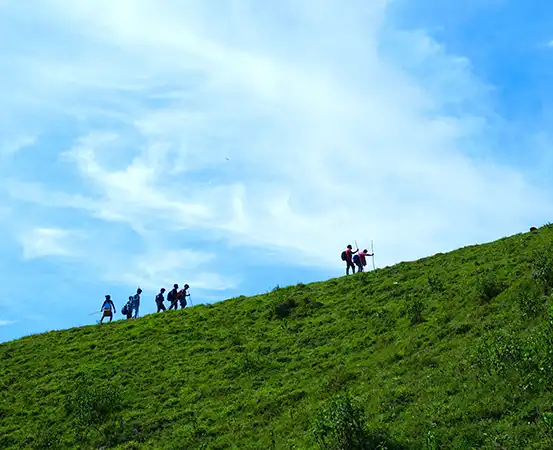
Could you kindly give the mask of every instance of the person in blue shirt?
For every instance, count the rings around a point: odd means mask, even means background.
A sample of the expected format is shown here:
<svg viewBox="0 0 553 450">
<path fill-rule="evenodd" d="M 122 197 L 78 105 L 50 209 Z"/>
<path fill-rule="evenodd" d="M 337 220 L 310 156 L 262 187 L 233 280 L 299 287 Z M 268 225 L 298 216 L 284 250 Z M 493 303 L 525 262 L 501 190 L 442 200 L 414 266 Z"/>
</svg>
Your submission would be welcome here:
<svg viewBox="0 0 553 450">
<path fill-rule="evenodd" d="M 115 306 L 112 300 L 111 299 L 110 295 L 106 295 L 105 300 L 102 306 L 101 310 L 103 313 L 100 323 L 103 323 L 103 320 L 105 317 L 109 317 L 109 322 L 111 322 L 113 317 L 113 314 L 116 313 Z"/>
<path fill-rule="evenodd" d="M 138 288 L 136 293 L 133 298 L 133 302 L 134 318 L 138 318 L 137 317 L 139 313 L 140 301 L 140 295 L 142 292 L 143 291 L 139 288 Z"/>
</svg>

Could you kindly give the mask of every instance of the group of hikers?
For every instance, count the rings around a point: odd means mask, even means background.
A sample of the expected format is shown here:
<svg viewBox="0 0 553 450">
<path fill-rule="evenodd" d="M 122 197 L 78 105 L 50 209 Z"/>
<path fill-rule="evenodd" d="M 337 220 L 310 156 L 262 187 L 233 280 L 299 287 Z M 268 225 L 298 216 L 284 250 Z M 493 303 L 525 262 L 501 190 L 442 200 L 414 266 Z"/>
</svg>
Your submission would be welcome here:
<svg viewBox="0 0 553 450">
<path fill-rule="evenodd" d="M 172 289 L 167 296 L 167 299 L 170 305 L 168 309 L 173 309 L 177 311 L 179 304 L 183 310 L 187 305 L 186 297 L 191 297 L 188 292 L 189 286 L 188 284 L 184 284 L 183 288 L 179 290 L 178 284 L 174 284 Z M 138 317 L 142 290 L 138 287 L 135 295 L 130 296 L 127 302 L 121 310 L 121 313 L 126 316 L 127 319 L 136 318 Z M 108 317 L 111 323 L 113 316 L 116 312 L 116 308 L 109 294 L 107 294 L 101 308 L 102 316 L 99 323 L 103 323 L 104 318 Z M 158 312 L 167 310 L 164 303 L 165 300 L 164 295 L 166 291 L 166 288 L 161 288 L 159 293 L 156 295 L 155 300 Z"/>
<path fill-rule="evenodd" d="M 359 272 L 363 272 L 367 263 L 366 256 L 372 257 L 375 253 L 371 253 L 366 249 L 359 251 L 359 249 L 353 250 L 352 246 L 348 245 L 346 249 L 341 255 L 342 260 L 346 262 L 346 275 L 349 275 L 350 268 L 354 274 L 357 266 Z M 191 295 L 188 293 L 189 285 L 186 283 L 180 291 L 178 284 L 174 284 L 172 289 L 167 296 L 167 299 L 170 304 L 169 310 L 178 309 L 179 304 L 183 310 L 187 305 L 186 297 Z M 131 296 L 121 310 L 121 313 L 129 319 L 138 317 L 140 304 L 140 297 L 142 290 L 138 288 L 135 295 Z M 111 323 L 113 316 L 116 312 L 115 306 L 109 294 L 106 296 L 101 308 L 102 316 L 100 323 L 103 323 L 104 318 L 108 317 Z M 160 292 L 156 295 L 155 300 L 158 312 L 167 310 L 164 303 L 165 300 L 164 295 L 167 289 L 161 288 Z"/>
<path fill-rule="evenodd" d="M 352 273 L 356 272 L 356 265 L 358 268 L 358 272 L 363 272 L 365 268 L 363 267 L 367 265 L 366 256 L 372 257 L 375 253 L 369 253 L 367 249 L 365 249 L 361 252 L 357 248 L 354 252 L 351 245 L 348 245 L 345 251 L 342 252 L 341 257 L 342 261 L 346 261 L 346 275 L 349 275 L 349 270 L 352 269 Z"/>
</svg>

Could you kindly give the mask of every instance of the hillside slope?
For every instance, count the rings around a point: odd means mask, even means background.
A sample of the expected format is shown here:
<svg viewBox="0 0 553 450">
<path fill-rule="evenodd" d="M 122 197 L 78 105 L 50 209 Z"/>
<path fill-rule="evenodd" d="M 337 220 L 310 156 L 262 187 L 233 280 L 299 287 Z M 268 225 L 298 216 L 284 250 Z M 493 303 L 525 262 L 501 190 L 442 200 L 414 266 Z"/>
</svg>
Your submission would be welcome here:
<svg viewBox="0 0 553 450">
<path fill-rule="evenodd" d="M 210 306 L 197 306 L 180 311 L 32 336 L 0 345 L 0 448 L 251 449 L 375 448 L 379 441 L 390 449 L 553 448 L 553 405 L 551 394 L 553 370 L 553 321 L 548 304 L 553 275 L 553 227 L 547 226 L 532 232 L 366 273 L 318 283 L 281 288 L 252 298 L 239 297 Z"/>
</svg>

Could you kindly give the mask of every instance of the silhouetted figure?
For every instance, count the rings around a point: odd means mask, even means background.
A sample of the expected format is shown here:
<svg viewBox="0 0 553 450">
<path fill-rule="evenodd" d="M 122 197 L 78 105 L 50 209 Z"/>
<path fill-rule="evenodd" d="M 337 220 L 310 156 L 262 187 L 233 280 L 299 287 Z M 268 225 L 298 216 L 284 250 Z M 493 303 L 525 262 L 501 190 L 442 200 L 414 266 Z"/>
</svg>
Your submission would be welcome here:
<svg viewBox="0 0 553 450">
<path fill-rule="evenodd" d="M 173 288 L 169 293 L 167 299 L 170 303 L 169 310 L 175 309 L 176 311 L 178 308 L 178 284 L 174 284 Z"/>
<path fill-rule="evenodd" d="M 103 313 L 100 323 L 103 323 L 103 321 L 105 317 L 109 317 L 109 322 L 111 322 L 113 317 L 113 314 L 116 313 L 115 306 L 111 299 L 110 295 L 106 295 L 105 300 L 102 306 L 101 310 Z"/>
<path fill-rule="evenodd" d="M 157 308 L 157 312 L 164 311 L 166 311 L 166 308 L 164 304 L 164 292 L 166 291 L 165 288 L 161 288 L 160 293 L 157 294 L 155 299 Z"/>
</svg>

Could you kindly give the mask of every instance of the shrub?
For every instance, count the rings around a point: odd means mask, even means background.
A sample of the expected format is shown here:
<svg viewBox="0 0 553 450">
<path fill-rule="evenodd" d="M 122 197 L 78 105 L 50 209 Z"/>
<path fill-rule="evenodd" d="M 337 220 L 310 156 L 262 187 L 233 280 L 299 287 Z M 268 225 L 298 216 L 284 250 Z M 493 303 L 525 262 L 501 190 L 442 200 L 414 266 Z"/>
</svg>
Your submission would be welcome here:
<svg viewBox="0 0 553 450">
<path fill-rule="evenodd" d="M 517 305 L 523 317 L 531 319 L 535 318 L 544 313 L 544 309 L 547 297 L 543 295 L 539 288 L 534 284 L 522 290 L 517 293 L 516 299 Z"/>
<path fill-rule="evenodd" d="M 533 257 L 532 272 L 531 277 L 542 287 L 544 295 L 550 294 L 553 286 L 553 248 L 551 245 L 535 253 Z"/>
<path fill-rule="evenodd" d="M 339 394 L 321 407 L 317 414 L 313 431 L 314 438 L 321 450 L 346 450 L 401 449 L 405 447 L 394 442 L 387 433 L 381 430 L 372 431 L 367 429 L 364 423 L 364 411 L 360 404 L 353 401 L 348 394 Z"/>
<path fill-rule="evenodd" d="M 505 290 L 505 286 L 503 282 L 498 281 L 493 274 L 487 274 L 482 276 L 477 280 L 476 287 L 476 293 L 479 300 L 483 301 L 488 302 L 500 294 Z"/>
<path fill-rule="evenodd" d="M 274 315 L 278 318 L 285 318 L 289 316 L 293 310 L 297 305 L 296 301 L 292 298 L 287 298 L 283 303 L 279 303 L 275 305 L 274 310 Z"/>
<path fill-rule="evenodd" d="M 552 382 L 553 376 L 553 354 L 550 350 L 553 346 L 553 308 L 549 307 L 547 320 L 526 335 L 520 335 L 513 332 L 502 331 L 489 336 L 485 336 L 475 356 L 476 364 L 483 369 L 489 375 L 500 375 L 504 377 L 516 377 L 520 388 L 525 390 L 546 389 L 553 388 Z"/>
<path fill-rule="evenodd" d="M 444 283 L 442 279 L 436 276 L 430 276 L 427 278 L 427 282 L 428 290 L 431 292 L 439 293 L 443 293 L 445 291 L 445 287 Z"/>
<path fill-rule="evenodd" d="M 313 432 L 316 441 L 321 449 L 326 450 L 361 450 L 367 448 L 366 444 L 368 437 L 364 425 L 363 417 L 364 413 L 362 408 L 352 402 L 348 394 L 343 394 L 335 397 L 328 404 L 323 406 L 318 412 Z"/>
<path fill-rule="evenodd" d="M 424 305 L 423 301 L 419 298 L 415 297 L 416 298 L 411 299 L 407 307 L 407 311 L 409 316 L 411 325 L 413 326 L 420 323 L 424 321 L 423 313 L 424 309 Z"/>
</svg>

